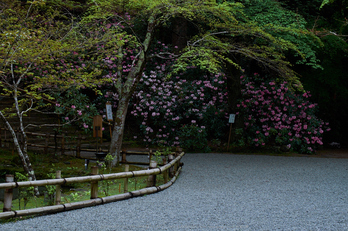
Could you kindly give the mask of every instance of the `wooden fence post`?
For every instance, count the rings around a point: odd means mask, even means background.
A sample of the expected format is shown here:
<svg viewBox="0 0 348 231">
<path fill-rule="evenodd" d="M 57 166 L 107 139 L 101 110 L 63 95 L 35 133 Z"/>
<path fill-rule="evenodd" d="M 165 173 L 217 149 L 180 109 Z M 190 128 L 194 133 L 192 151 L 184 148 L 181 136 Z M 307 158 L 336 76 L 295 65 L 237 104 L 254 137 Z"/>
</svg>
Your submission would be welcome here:
<svg viewBox="0 0 348 231">
<path fill-rule="evenodd" d="M 61 187 L 60 185 L 56 185 L 55 203 L 55 205 L 57 205 L 61 204 Z M 56 173 L 56 179 L 60 179 L 61 177 L 61 170 L 57 170 Z"/>
<path fill-rule="evenodd" d="M 4 135 L 5 136 L 4 139 L 5 145 L 4 146 L 9 148 L 10 147 L 6 145 L 7 141 L 7 129 L 5 126 Z"/>
<path fill-rule="evenodd" d="M 2 146 L 2 129 L 0 124 L 0 149 Z"/>
<path fill-rule="evenodd" d="M 96 199 L 98 196 L 98 181 L 95 181 L 91 182 L 91 199 Z M 97 175 L 100 173 L 98 173 L 99 171 L 98 166 L 92 166 L 91 169 L 92 170 L 91 174 L 93 175 Z"/>
<path fill-rule="evenodd" d="M 51 134 L 47 133 L 45 138 L 45 142 L 44 153 L 47 154 L 48 153 L 49 139 L 49 135 Z"/>
<path fill-rule="evenodd" d="M 13 194 L 13 190 L 12 188 L 10 189 L 5 189 L 4 198 L 4 203 L 3 212 L 11 211 L 12 203 Z M 11 175 L 7 174 L 6 177 L 6 181 L 7 183 L 15 181 L 14 180 L 14 175 Z"/>
<path fill-rule="evenodd" d="M 65 139 L 67 135 L 67 132 L 62 132 L 61 148 L 61 155 L 64 155 L 65 147 Z"/>
<path fill-rule="evenodd" d="M 127 193 L 128 191 L 128 178 L 125 178 L 124 181 L 124 193 Z M 125 172 L 128 172 L 129 170 L 129 165 L 125 165 Z"/>
<path fill-rule="evenodd" d="M 76 157 L 79 158 L 81 157 L 81 141 L 82 137 L 80 133 L 79 132 L 77 140 L 76 153 Z"/>
<path fill-rule="evenodd" d="M 57 153 L 58 146 L 57 139 L 57 133 L 59 133 L 55 130 L 54 138 L 55 148 L 55 153 Z"/>
<path fill-rule="evenodd" d="M 147 187 L 157 186 L 156 185 L 156 175 L 149 175 L 148 178 Z M 150 161 L 149 169 L 153 169 L 157 167 L 157 162 L 153 160 Z"/>
</svg>

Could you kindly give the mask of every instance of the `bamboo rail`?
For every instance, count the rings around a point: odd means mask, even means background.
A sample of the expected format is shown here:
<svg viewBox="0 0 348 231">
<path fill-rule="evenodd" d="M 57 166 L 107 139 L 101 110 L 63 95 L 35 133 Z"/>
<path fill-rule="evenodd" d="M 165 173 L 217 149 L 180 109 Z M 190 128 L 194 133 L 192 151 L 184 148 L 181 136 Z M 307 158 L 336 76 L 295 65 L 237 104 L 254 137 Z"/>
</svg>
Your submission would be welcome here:
<svg viewBox="0 0 348 231">
<path fill-rule="evenodd" d="M 0 189 L 5 189 L 9 190 L 18 187 L 44 186 L 49 185 L 54 185 L 59 186 L 66 183 L 82 183 L 91 182 L 94 186 L 90 187 L 93 192 L 93 197 L 91 191 L 91 200 L 79 202 L 69 203 L 30 209 L 26 210 L 12 211 L 6 211 L 0 214 L 0 218 L 9 218 L 18 216 L 31 215 L 46 213 L 53 213 L 102 204 L 112 202 L 142 195 L 154 193 L 165 189 L 169 187 L 174 183 L 182 168 L 182 164 L 180 164 L 180 159 L 186 154 L 183 152 L 177 154 L 176 158 L 171 161 L 166 165 L 152 169 L 109 174 L 99 175 L 95 175 L 80 177 L 76 177 L 55 179 L 51 179 L 32 181 L 16 182 L 0 183 Z M 109 180 L 144 176 L 157 175 L 163 173 L 174 166 L 175 175 L 170 181 L 158 187 L 154 186 L 130 192 L 126 192 L 122 194 L 100 198 L 96 198 L 98 192 L 94 192 L 99 188 L 95 186 L 101 180 Z M 60 198 L 57 199 L 60 203 Z"/>
<path fill-rule="evenodd" d="M 67 211 L 87 207 L 113 202 L 143 195 L 155 193 L 163 190 L 171 186 L 175 182 L 177 178 L 180 173 L 182 167 L 180 167 L 174 177 L 167 183 L 160 186 L 141 189 L 139 190 L 107 197 L 98 198 L 80 202 L 68 203 L 61 205 L 57 205 L 44 207 L 25 210 L 15 211 L 6 212 L 0 213 L 0 218 L 7 218 L 23 216 L 28 215 L 33 215 L 49 213 L 53 213 Z"/>
</svg>

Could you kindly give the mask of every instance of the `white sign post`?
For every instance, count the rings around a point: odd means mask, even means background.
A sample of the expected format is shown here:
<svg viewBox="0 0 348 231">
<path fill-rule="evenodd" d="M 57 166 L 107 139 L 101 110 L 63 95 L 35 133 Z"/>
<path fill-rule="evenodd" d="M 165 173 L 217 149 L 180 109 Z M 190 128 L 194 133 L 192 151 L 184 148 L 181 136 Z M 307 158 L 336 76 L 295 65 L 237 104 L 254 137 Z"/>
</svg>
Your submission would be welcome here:
<svg viewBox="0 0 348 231">
<path fill-rule="evenodd" d="M 229 119 L 229 123 L 231 123 L 231 124 L 235 122 L 235 114 L 230 114 Z"/>
<path fill-rule="evenodd" d="M 110 122 L 113 121 L 112 105 L 111 102 L 108 101 L 106 104 L 106 113 L 107 119 L 109 123 L 110 137 L 112 137 L 111 124 Z"/>
<path fill-rule="evenodd" d="M 229 149 L 230 140 L 232 128 L 232 124 L 235 123 L 235 114 L 230 114 L 229 118 L 230 128 L 229 136 L 228 141 L 227 152 Z"/>
<path fill-rule="evenodd" d="M 110 121 L 108 122 L 113 121 L 112 106 L 110 102 L 108 101 L 106 104 L 106 112 L 107 120 Z"/>
</svg>

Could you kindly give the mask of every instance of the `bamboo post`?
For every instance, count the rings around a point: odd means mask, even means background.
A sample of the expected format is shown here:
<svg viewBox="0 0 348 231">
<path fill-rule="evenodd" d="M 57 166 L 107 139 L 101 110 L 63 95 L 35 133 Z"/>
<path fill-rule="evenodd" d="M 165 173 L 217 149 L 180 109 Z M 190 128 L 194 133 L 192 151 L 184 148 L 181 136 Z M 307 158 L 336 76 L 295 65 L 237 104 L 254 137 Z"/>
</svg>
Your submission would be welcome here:
<svg viewBox="0 0 348 231">
<path fill-rule="evenodd" d="M 82 138 L 80 133 L 79 132 L 78 136 L 76 150 L 76 157 L 79 158 L 81 157 L 81 140 Z"/>
<path fill-rule="evenodd" d="M 124 178 L 124 193 L 127 193 L 128 191 L 128 178 Z M 128 172 L 129 170 L 129 165 L 125 165 L 125 172 Z"/>
<path fill-rule="evenodd" d="M 156 175 L 150 175 L 148 176 L 147 187 L 151 187 L 156 186 Z M 149 169 L 153 169 L 157 167 L 157 162 L 153 160 L 150 161 Z"/>
<path fill-rule="evenodd" d="M 175 157 L 178 157 L 182 151 L 182 148 L 178 147 L 177 146 L 176 151 Z M 180 166 L 180 160 L 176 162 L 178 163 L 175 164 L 175 173 L 177 171 Z"/>
<path fill-rule="evenodd" d="M 163 172 L 163 175 L 164 183 L 167 183 L 168 181 L 168 170 L 167 170 Z M 163 157 L 163 165 L 166 165 L 167 163 L 167 158 L 165 157 Z"/>
<path fill-rule="evenodd" d="M 55 203 L 55 205 L 59 205 L 61 202 L 61 187 L 60 185 L 56 185 Z M 61 170 L 57 170 L 56 173 L 56 179 L 61 179 Z"/>
<path fill-rule="evenodd" d="M 98 181 L 95 181 L 91 182 L 91 199 L 95 199 L 98 198 Z M 91 169 L 92 170 L 91 174 L 93 175 L 97 175 L 99 174 L 98 171 L 98 166 L 92 166 Z"/>
<path fill-rule="evenodd" d="M 174 175 L 174 167 L 173 166 L 169 168 L 169 176 L 171 179 Z M 172 161 L 174 158 L 175 157 L 171 154 L 169 154 L 168 157 L 168 163 Z"/>
<path fill-rule="evenodd" d="M 45 142 L 44 153 L 47 154 L 48 152 L 49 138 L 49 134 L 47 133 L 45 138 Z"/>
<path fill-rule="evenodd" d="M 13 193 L 13 189 L 11 188 L 9 189 L 5 189 L 4 197 L 4 201 L 3 212 L 6 212 L 11 211 L 12 203 Z M 6 177 L 6 181 L 7 183 L 14 182 L 14 175 L 11 175 L 7 174 Z"/>
<path fill-rule="evenodd" d="M 121 159 L 122 163 L 126 163 L 127 162 L 126 158 L 127 152 L 126 150 L 122 150 L 122 161 Z"/>
<path fill-rule="evenodd" d="M 152 156 L 152 149 L 150 149 L 149 152 L 149 162 L 151 162 Z"/>
</svg>

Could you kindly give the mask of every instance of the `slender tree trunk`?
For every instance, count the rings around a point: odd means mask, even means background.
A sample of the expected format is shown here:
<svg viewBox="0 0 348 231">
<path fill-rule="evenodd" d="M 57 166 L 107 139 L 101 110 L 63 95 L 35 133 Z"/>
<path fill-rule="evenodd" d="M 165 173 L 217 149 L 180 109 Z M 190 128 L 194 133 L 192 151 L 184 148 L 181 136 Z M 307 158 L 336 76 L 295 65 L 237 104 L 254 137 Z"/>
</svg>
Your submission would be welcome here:
<svg viewBox="0 0 348 231">
<path fill-rule="evenodd" d="M 142 76 L 143 71 L 146 64 L 146 56 L 154 35 L 154 30 L 156 26 L 156 21 L 155 16 L 149 17 L 147 32 L 140 51 L 138 59 L 135 65 L 131 69 L 124 84 L 123 83 L 123 87 L 120 82 L 115 86 L 118 92 L 120 97 L 118 107 L 116 111 L 115 120 L 115 124 L 113 130 L 109 152 L 114 156 L 112 166 L 116 166 L 119 162 L 122 145 L 124 130 L 125 120 L 127 113 L 129 101 L 133 94 L 137 86 L 137 84 L 140 80 Z"/>
<path fill-rule="evenodd" d="M 0 116 L 7 128 L 10 132 L 12 136 L 13 140 L 19 156 L 22 162 L 23 167 L 24 171 L 28 174 L 29 180 L 35 181 L 36 179 L 35 173 L 32 167 L 27 151 L 27 137 L 24 131 L 21 131 L 21 132 L 23 136 L 23 144 L 22 148 L 17 137 L 16 133 L 6 118 L 0 110 Z M 38 187 L 34 187 L 34 191 L 35 195 L 39 195 L 39 192 Z M 20 127 L 23 127 L 23 123 L 22 126 Z"/>
</svg>

